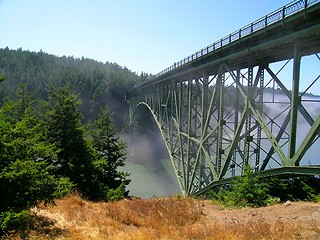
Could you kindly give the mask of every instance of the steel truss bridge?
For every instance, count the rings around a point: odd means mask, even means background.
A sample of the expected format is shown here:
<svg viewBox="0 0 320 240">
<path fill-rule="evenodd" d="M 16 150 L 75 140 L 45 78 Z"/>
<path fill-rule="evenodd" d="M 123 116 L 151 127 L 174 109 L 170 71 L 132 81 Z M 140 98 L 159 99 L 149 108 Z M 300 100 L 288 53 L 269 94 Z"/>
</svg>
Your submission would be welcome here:
<svg viewBox="0 0 320 240">
<path fill-rule="evenodd" d="M 146 106 L 151 112 L 165 142 L 182 194 L 200 194 L 216 185 L 230 181 L 233 177 L 241 175 L 248 164 L 254 172 L 264 176 L 284 174 L 305 174 L 320 175 L 320 96 L 309 94 L 313 88 L 319 95 L 320 83 L 320 0 L 298 0 L 288 4 L 281 8 L 234 32 L 165 69 L 153 78 L 134 87 L 128 92 L 131 120 L 134 109 L 138 106 Z M 309 72 L 314 74 L 310 79 Z"/>
</svg>

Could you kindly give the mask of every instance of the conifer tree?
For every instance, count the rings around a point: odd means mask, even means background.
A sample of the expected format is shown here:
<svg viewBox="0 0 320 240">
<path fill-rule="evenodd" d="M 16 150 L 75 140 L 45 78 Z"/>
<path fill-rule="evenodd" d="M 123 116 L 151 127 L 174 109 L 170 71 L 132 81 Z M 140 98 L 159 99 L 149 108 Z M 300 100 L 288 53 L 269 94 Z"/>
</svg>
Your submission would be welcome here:
<svg viewBox="0 0 320 240">
<path fill-rule="evenodd" d="M 76 185 L 76 189 L 84 196 L 93 200 L 112 200 L 125 197 L 127 194 L 125 187 L 130 181 L 125 178 L 129 175 L 117 170 L 117 168 L 124 165 L 125 157 L 125 145 L 115 135 L 115 131 L 112 124 L 112 116 L 109 110 L 103 110 L 90 132 L 87 132 L 85 126 L 82 122 L 83 115 L 80 111 L 79 106 L 80 102 L 69 86 L 65 86 L 59 90 L 51 92 L 53 97 L 51 110 L 47 112 L 45 120 L 49 140 L 59 148 L 58 160 L 54 163 L 57 175 L 67 177 Z"/>
<path fill-rule="evenodd" d="M 121 142 L 117 136 L 113 126 L 112 119 L 112 115 L 108 108 L 100 109 L 100 113 L 94 125 L 94 129 L 91 134 L 93 139 L 93 145 L 96 150 L 98 154 L 98 158 L 95 164 L 96 168 L 98 172 L 98 176 L 100 188 L 104 189 L 106 195 L 108 200 L 112 200 L 121 198 L 126 197 L 128 193 L 124 188 L 131 182 L 127 178 L 129 174 L 119 170 L 119 167 L 123 167 L 125 164 L 126 155 L 125 148 L 126 148 L 125 143 Z"/>
<path fill-rule="evenodd" d="M 32 114 L 22 110 L 20 104 L 23 102 L 19 101 L 10 101 L 4 106 L 0 108 L 0 236 L 3 231 L 12 229 L 20 225 L 23 220 L 27 218 L 29 208 L 37 205 L 43 201 L 46 203 L 51 202 L 55 199 L 66 195 L 69 191 L 72 185 L 67 178 L 56 177 L 53 173 L 53 167 L 50 163 L 55 161 L 57 157 L 57 151 L 56 147 L 48 142 L 42 133 L 38 119 Z M 18 111 L 20 115 L 11 114 Z"/>
<path fill-rule="evenodd" d="M 85 134 L 85 129 L 81 122 L 83 116 L 79 109 L 79 102 L 76 95 L 71 90 L 69 86 L 65 86 L 59 90 L 52 92 L 52 104 L 51 109 L 46 113 L 45 123 L 47 126 L 47 132 L 49 141 L 57 146 L 59 150 L 58 155 L 58 159 L 55 163 L 56 175 L 67 177 L 75 184 L 77 189 L 85 196 L 90 197 L 91 188 L 94 188 L 94 178 L 93 180 L 94 170 L 93 163 L 95 159 L 95 152 L 87 140 Z"/>
</svg>

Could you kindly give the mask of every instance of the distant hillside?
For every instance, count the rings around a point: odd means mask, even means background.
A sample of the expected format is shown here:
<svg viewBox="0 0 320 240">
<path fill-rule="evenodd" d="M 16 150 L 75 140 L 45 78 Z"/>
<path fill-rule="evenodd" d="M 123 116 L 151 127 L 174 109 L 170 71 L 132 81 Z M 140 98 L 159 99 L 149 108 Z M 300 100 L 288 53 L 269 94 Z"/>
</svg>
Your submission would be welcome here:
<svg viewBox="0 0 320 240">
<path fill-rule="evenodd" d="M 37 100 L 46 99 L 48 86 L 52 86 L 59 87 L 66 83 L 71 84 L 75 92 L 80 96 L 82 103 L 81 108 L 87 120 L 93 118 L 97 111 L 101 106 L 108 106 L 114 114 L 114 119 L 115 127 L 118 129 L 123 127 L 127 112 L 127 103 L 124 98 L 126 91 L 143 79 L 150 75 L 141 73 L 140 76 L 125 67 L 121 67 L 116 63 L 104 63 L 89 59 L 84 58 L 78 59 L 71 57 L 59 57 L 42 52 L 36 53 L 37 52 L 23 51 L 22 49 L 12 50 L 6 48 L 0 50 L 0 77 L 5 76 L 5 81 L 1 83 L 0 92 L 0 103 L 2 105 L 6 98 L 14 99 L 19 84 L 25 84 L 27 88 Z"/>
</svg>

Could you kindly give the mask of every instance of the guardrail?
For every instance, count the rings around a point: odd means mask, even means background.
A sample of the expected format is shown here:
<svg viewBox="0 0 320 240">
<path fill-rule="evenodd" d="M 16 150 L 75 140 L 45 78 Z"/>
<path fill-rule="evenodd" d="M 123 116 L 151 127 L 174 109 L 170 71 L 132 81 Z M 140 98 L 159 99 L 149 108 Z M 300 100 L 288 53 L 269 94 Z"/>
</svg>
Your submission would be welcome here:
<svg viewBox="0 0 320 240">
<path fill-rule="evenodd" d="M 169 72 L 185 65 L 197 59 L 215 51 L 227 45 L 258 31 L 278 22 L 284 21 L 284 19 L 298 12 L 306 11 L 306 9 L 320 1 L 320 0 L 298 0 L 291 2 L 267 15 L 255 21 L 228 35 L 200 50 L 167 68 L 155 75 L 155 77 L 158 77 Z"/>
</svg>

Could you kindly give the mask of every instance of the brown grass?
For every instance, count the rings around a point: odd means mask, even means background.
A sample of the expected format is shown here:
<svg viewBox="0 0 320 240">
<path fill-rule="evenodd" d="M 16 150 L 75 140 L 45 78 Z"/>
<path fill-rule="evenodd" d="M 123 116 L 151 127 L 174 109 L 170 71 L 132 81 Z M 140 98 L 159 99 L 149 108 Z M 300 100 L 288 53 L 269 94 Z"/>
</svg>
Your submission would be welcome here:
<svg viewBox="0 0 320 240">
<path fill-rule="evenodd" d="M 117 240 L 130 239 L 135 240 L 166 239 L 170 240 L 181 239 L 199 239 L 203 240 L 210 239 L 317 239 L 320 235 L 320 230 L 315 223 L 304 227 L 303 222 L 285 221 L 270 222 L 262 218 L 255 220 L 248 220 L 244 221 L 237 219 L 230 221 L 223 221 L 223 219 L 213 218 L 208 218 L 203 212 L 203 202 L 189 198 L 181 198 L 175 197 L 151 199 L 144 200 L 140 199 L 125 200 L 109 203 L 97 203 L 86 201 L 75 195 L 69 195 L 68 197 L 57 201 L 55 206 L 51 206 L 43 209 L 33 209 L 34 213 L 30 221 L 30 225 L 27 230 L 13 233 L 7 235 L 5 239 L 74 239 L 78 240 L 97 239 L 108 239 Z"/>
</svg>

